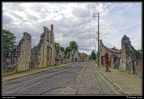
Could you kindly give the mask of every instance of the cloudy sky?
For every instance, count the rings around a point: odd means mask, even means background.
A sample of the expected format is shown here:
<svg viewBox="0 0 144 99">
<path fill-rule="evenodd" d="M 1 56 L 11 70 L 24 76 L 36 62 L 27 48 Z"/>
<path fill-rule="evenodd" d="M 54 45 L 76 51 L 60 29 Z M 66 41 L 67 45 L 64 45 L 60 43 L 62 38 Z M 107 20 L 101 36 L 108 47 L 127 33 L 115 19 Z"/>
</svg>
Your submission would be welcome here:
<svg viewBox="0 0 144 99">
<path fill-rule="evenodd" d="M 40 40 L 40 36 L 43 32 L 43 26 L 47 26 L 50 30 L 50 25 L 53 24 L 54 26 L 54 38 L 55 42 L 59 42 L 61 46 L 65 47 L 66 48 L 69 44 L 70 41 L 74 40 L 78 43 L 80 52 L 85 52 L 89 55 L 92 50 L 95 50 L 95 45 L 97 51 L 97 41 L 96 41 L 98 28 L 97 17 L 93 18 L 93 13 L 100 13 L 100 30 L 99 28 L 100 34 L 100 38 L 107 47 L 111 48 L 115 46 L 116 48 L 120 49 L 121 47 L 121 39 L 123 35 L 127 35 L 129 37 L 132 44 L 136 49 L 141 49 L 142 41 L 142 14 L 142 3 L 140 2 L 81 2 L 83 3 L 77 2 L 28 2 L 3 2 L 2 5 L 3 11 L 2 9 L 3 19 L 3 29 L 7 29 L 11 31 L 16 37 L 16 42 L 18 43 L 23 36 L 23 33 L 26 32 L 30 33 L 32 36 L 32 47 L 36 46 Z"/>
</svg>

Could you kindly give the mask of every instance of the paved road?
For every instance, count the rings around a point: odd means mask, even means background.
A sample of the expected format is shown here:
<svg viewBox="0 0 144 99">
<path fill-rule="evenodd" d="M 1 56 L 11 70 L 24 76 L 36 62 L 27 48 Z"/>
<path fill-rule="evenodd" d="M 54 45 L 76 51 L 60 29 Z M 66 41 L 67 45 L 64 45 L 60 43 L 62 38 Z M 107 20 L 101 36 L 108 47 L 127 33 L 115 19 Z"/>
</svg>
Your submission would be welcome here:
<svg viewBox="0 0 144 99">
<path fill-rule="evenodd" d="M 2 84 L 2 94 L 5 95 L 62 95 L 60 94 L 66 95 L 70 94 L 71 95 L 101 95 L 105 94 L 107 95 L 118 94 L 122 94 L 119 90 L 112 85 L 109 81 L 100 74 L 93 63 L 94 62 L 89 61 L 87 62 L 73 62 L 64 67 L 59 68 L 51 70 L 36 74 L 28 76 L 11 81 L 7 83 Z"/>
</svg>

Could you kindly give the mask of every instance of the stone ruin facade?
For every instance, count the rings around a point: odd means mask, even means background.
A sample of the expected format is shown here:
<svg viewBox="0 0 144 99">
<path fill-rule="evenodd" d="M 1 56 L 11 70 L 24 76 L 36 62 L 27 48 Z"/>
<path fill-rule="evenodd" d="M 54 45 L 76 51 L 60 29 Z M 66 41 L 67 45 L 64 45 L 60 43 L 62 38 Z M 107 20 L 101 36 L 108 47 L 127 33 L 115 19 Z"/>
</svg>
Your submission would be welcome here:
<svg viewBox="0 0 144 99">
<path fill-rule="evenodd" d="M 121 58 L 120 54 L 121 54 L 120 50 L 116 49 L 115 47 L 113 48 L 109 48 L 105 46 L 104 45 L 101 39 L 100 42 L 100 59 L 99 57 L 100 61 L 100 64 L 106 66 L 107 65 L 112 68 L 119 68 L 120 62 L 120 56 Z"/>
<path fill-rule="evenodd" d="M 133 65 L 134 60 L 136 60 L 136 58 L 133 50 L 129 39 L 126 35 L 124 35 L 121 41 L 121 49 L 122 47 L 121 53 L 122 51 L 121 57 L 122 55 L 121 65 L 122 67 L 120 68 L 124 68 L 122 69 L 129 71 L 134 70 L 135 67 Z"/>
<path fill-rule="evenodd" d="M 82 52 L 84 53 L 80 53 L 79 55 L 80 59 L 80 61 L 88 61 L 89 57 L 86 53 Z"/>
<path fill-rule="evenodd" d="M 100 48 L 99 46 L 100 50 L 100 64 L 105 66 L 107 65 L 112 68 L 123 69 L 121 70 L 132 72 L 136 74 L 139 74 L 142 70 L 142 63 L 140 59 L 136 59 L 134 52 L 134 48 L 133 50 L 132 46 L 130 42 L 130 40 L 125 34 L 121 40 L 121 48 L 120 50 L 115 48 L 116 47 L 112 48 L 109 48 L 105 46 L 104 45 L 101 39 L 100 42 L 100 46 L 99 44 Z"/>
<path fill-rule="evenodd" d="M 85 53 L 80 53 L 79 51 L 73 50 L 69 52 L 68 51 L 66 55 L 65 53 L 61 51 L 60 50 L 56 56 L 56 64 L 67 63 L 67 62 L 71 62 L 74 61 L 72 62 L 84 61 L 88 61 L 89 60 L 89 56 Z"/>
<path fill-rule="evenodd" d="M 74 61 L 79 61 L 79 51 L 75 50 L 71 50 L 73 51 L 70 51 L 71 56 L 71 60 Z"/>
<path fill-rule="evenodd" d="M 2 61 L 3 72 L 10 72 L 17 71 L 28 70 L 30 68 L 31 58 L 31 35 L 29 33 L 25 32 L 22 34 L 24 35 L 22 39 L 20 40 L 18 45 L 13 50 L 9 52 L 3 52 L 2 57 L 3 63 Z"/>
<path fill-rule="evenodd" d="M 34 47 L 31 50 L 31 36 L 29 33 L 25 32 L 22 34 L 24 35 L 22 39 L 19 42 L 19 43 L 16 48 L 9 52 L 3 52 L 2 55 L 2 67 L 3 73 L 12 72 L 22 71 L 31 69 L 32 68 L 39 68 L 48 66 L 58 64 L 74 61 L 80 61 L 80 55 L 79 51 L 73 50 L 67 53 L 67 55 L 65 55 L 65 53 L 61 51 L 57 54 L 56 51 L 54 44 L 54 38 L 53 27 L 53 23 L 51 26 L 51 30 L 44 26 L 44 32 L 41 34 L 40 39 L 38 45 Z M 86 60 L 88 55 L 87 56 L 84 52 L 83 55 L 84 61 Z"/>
<path fill-rule="evenodd" d="M 66 57 L 65 52 L 61 51 L 59 51 L 56 57 L 56 64 L 66 63 Z"/>
<path fill-rule="evenodd" d="M 32 53 L 31 58 L 31 68 L 36 68 L 43 67 L 51 65 L 54 65 L 55 63 L 55 53 L 56 55 L 54 44 L 54 36 L 53 29 L 53 25 L 51 25 L 51 30 L 48 29 L 48 28 L 44 26 L 44 31 L 40 37 L 41 37 L 39 42 L 37 46 L 33 47 L 31 50 Z"/>
<path fill-rule="evenodd" d="M 38 45 L 34 47 L 31 50 L 31 35 L 29 33 L 25 32 L 22 34 L 24 35 L 22 39 L 19 42 L 19 43 L 16 48 L 9 52 L 2 52 L 2 69 L 3 73 L 12 72 L 28 70 L 31 68 L 36 68 L 43 67 L 56 64 L 55 63 L 55 55 L 54 38 L 53 29 L 53 25 L 51 25 L 51 30 L 50 30 L 46 27 L 44 27 L 44 31 L 41 36 L 41 38 Z"/>
</svg>

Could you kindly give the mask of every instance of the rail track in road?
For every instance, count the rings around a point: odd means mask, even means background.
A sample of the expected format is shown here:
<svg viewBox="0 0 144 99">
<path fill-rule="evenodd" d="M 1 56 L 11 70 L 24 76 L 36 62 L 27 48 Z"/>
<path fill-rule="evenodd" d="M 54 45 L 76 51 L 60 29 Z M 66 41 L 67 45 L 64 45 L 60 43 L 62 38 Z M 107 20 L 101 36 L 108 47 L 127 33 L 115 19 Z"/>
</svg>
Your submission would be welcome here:
<svg viewBox="0 0 144 99">
<path fill-rule="evenodd" d="M 107 94 L 110 95 L 115 95 L 124 94 L 121 90 L 112 83 L 99 72 L 96 68 L 94 64 L 93 65 L 91 61 L 91 66 L 94 76 L 95 74 L 95 78 L 96 78 L 102 92 L 102 94 L 107 95 Z"/>
<path fill-rule="evenodd" d="M 75 95 L 78 94 L 78 90 L 81 82 L 82 80 L 83 75 L 87 65 L 83 68 L 83 70 L 81 76 L 76 89 L 75 91 Z"/>
<path fill-rule="evenodd" d="M 83 93 L 86 94 L 99 95 L 103 94 L 102 90 L 98 82 L 96 77 L 95 76 L 89 63 L 88 64 L 84 64 L 86 65 L 83 70 L 80 78 L 75 92 L 74 94 L 76 95 L 83 94 L 79 92 L 80 86 L 81 88 L 82 81 L 84 78 L 85 80 L 84 75 L 88 75 L 86 74 L 89 70 L 89 73 L 93 74 L 90 76 L 94 79 L 91 79 L 95 81 L 91 82 L 92 85 L 93 83 L 94 89 L 93 87 L 93 92 L 91 93 Z M 89 89 L 86 90 L 92 91 L 91 90 L 90 86 Z M 83 86 L 86 87 L 88 86 Z M 86 70 L 87 68 L 87 72 Z M 93 75 L 93 76 L 92 77 L 92 75 Z M 84 82 L 83 81 L 83 83 L 84 83 Z M 94 94 L 94 92 L 95 92 L 95 93 Z"/>
<path fill-rule="evenodd" d="M 91 63 L 93 62 L 89 62 L 89 64 L 86 64 L 86 65 L 83 70 L 80 79 L 79 77 L 79 81 L 76 89 L 74 94 L 76 95 L 81 94 L 79 91 L 80 87 L 82 83 L 83 78 L 84 80 L 84 76 L 85 74 L 87 69 L 89 69 L 91 72 L 91 77 L 92 75 L 95 82 L 95 86 L 96 84 L 95 88 L 95 92 L 97 92 L 93 95 L 116 95 L 123 94 L 123 91 L 122 93 L 120 89 L 119 89 L 113 84 L 104 77 L 96 68 L 94 64 Z M 85 94 L 87 94 L 86 92 Z"/>
</svg>

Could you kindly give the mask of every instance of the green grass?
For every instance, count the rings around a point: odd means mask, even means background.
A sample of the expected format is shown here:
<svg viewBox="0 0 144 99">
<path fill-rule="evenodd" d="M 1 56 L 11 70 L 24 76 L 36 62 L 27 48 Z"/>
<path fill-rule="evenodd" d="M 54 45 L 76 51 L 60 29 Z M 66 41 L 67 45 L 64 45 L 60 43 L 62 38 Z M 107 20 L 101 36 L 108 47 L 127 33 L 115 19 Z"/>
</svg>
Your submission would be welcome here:
<svg viewBox="0 0 144 99">
<path fill-rule="evenodd" d="M 97 64 L 98 63 L 95 59 L 95 63 Z"/>
<path fill-rule="evenodd" d="M 136 76 L 138 75 L 132 72 L 128 72 L 128 74 Z"/>
<path fill-rule="evenodd" d="M 124 72 L 126 72 L 122 69 L 118 69 L 119 71 Z"/>
</svg>

